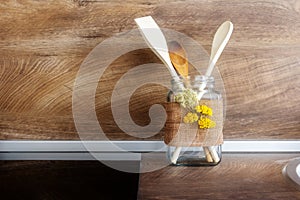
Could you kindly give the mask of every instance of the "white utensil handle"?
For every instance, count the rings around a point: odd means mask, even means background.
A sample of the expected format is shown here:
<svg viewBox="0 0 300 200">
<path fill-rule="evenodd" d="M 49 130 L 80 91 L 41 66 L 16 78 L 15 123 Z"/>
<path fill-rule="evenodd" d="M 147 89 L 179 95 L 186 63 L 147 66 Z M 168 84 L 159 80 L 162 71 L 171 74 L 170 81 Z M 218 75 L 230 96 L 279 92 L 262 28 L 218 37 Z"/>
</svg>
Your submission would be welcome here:
<svg viewBox="0 0 300 200">
<path fill-rule="evenodd" d="M 214 148 L 210 146 L 211 147 L 208 147 L 209 150 L 214 161 L 214 162 L 218 163 L 220 160 L 219 156 L 215 149 Z"/>
<path fill-rule="evenodd" d="M 176 164 L 177 161 L 181 151 L 182 147 L 176 147 L 176 148 L 171 158 L 171 162 L 174 164 Z"/>
<path fill-rule="evenodd" d="M 161 59 L 168 68 L 172 77 L 177 80 L 179 79 L 179 78 L 171 62 L 169 55 L 167 43 L 165 38 L 162 32 L 157 24 L 151 16 L 145 16 L 147 17 L 137 18 L 136 17 L 135 21 L 139 28 L 144 38 L 147 42 L 147 43 L 151 48 L 154 53 Z"/>
</svg>

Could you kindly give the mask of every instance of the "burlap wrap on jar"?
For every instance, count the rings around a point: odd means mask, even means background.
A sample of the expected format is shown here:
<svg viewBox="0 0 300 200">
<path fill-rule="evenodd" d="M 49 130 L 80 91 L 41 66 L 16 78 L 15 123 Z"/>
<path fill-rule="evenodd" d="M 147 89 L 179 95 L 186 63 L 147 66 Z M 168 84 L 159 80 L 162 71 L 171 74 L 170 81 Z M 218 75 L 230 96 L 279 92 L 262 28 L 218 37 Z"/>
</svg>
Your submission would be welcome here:
<svg viewBox="0 0 300 200">
<path fill-rule="evenodd" d="M 169 102 L 171 103 L 165 103 L 164 105 L 167 115 L 167 119 L 165 125 L 164 141 L 166 145 L 173 146 L 181 147 L 196 146 L 214 146 L 219 145 L 223 143 L 223 106 L 222 101 L 212 100 L 201 100 L 199 105 L 206 105 L 212 108 L 214 114 L 209 118 L 216 123 L 215 127 L 207 129 L 200 129 L 197 121 L 191 124 L 187 124 L 183 122 L 183 118 L 188 112 L 187 110 L 181 107 L 179 103 Z"/>
</svg>

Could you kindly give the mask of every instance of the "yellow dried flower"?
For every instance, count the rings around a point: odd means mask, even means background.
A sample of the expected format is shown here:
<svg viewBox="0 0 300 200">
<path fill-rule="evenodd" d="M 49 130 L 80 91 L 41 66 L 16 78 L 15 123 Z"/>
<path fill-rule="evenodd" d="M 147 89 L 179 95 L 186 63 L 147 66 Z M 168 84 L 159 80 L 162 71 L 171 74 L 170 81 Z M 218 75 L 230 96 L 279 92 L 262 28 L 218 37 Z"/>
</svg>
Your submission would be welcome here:
<svg viewBox="0 0 300 200">
<path fill-rule="evenodd" d="M 212 116 L 213 112 L 212 113 L 212 108 L 209 107 L 205 105 L 197 105 L 195 108 L 196 112 L 201 113 L 205 115 Z"/>
<path fill-rule="evenodd" d="M 198 115 L 196 113 L 192 113 L 191 112 L 187 113 L 187 114 L 183 119 L 184 123 L 193 123 L 197 121 L 198 119 Z"/>
<path fill-rule="evenodd" d="M 205 129 L 208 128 L 212 128 L 216 126 L 216 123 L 212 120 L 206 117 L 202 117 L 202 115 L 198 121 L 199 128 Z"/>
</svg>

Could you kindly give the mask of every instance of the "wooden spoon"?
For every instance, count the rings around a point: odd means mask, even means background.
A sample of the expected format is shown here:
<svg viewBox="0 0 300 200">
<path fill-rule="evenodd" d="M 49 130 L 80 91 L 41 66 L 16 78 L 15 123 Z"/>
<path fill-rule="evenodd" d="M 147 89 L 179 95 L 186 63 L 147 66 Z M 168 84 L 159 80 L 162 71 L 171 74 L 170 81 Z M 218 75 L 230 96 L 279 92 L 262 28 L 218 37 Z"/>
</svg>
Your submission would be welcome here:
<svg viewBox="0 0 300 200">
<path fill-rule="evenodd" d="M 222 23 L 216 32 L 214 36 L 213 42 L 212 45 L 211 54 L 208 68 L 205 75 L 210 77 L 213 70 L 215 65 L 224 49 L 230 38 L 233 31 L 233 26 L 232 22 L 228 21 L 224 21 L 226 22 Z"/>
<path fill-rule="evenodd" d="M 232 22 L 228 21 L 224 21 L 226 22 L 222 23 L 216 32 L 214 36 L 213 42 L 212 45 L 211 54 L 208 68 L 205 74 L 205 76 L 211 76 L 213 70 L 215 66 L 215 65 L 224 49 L 230 38 L 233 31 L 233 26 Z M 205 93 L 204 88 L 206 87 L 206 83 L 204 82 L 205 83 L 200 86 L 200 90 L 202 90 L 203 91 L 198 94 L 198 100 L 200 100 L 204 94 Z"/>
<path fill-rule="evenodd" d="M 168 43 L 168 45 L 169 53 L 171 61 L 176 70 L 176 72 L 180 75 L 186 80 L 188 76 L 188 62 L 185 50 L 184 49 L 179 43 L 175 41 L 172 41 Z M 181 151 L 182 147 L 176 147 L 176 148 L 171 158 L 171 162 L 175 164 L 176 164 L 178 158 Z"/>
<path fill-rule="evenodd" d="M 172 41 L 168 43 L 170 59 L 178 74 L 182 76 L 183 78 L 187 78 L 188 74 L 188 62 L 185 50 L 184 49 L 177 41 Z"/>
</svg>

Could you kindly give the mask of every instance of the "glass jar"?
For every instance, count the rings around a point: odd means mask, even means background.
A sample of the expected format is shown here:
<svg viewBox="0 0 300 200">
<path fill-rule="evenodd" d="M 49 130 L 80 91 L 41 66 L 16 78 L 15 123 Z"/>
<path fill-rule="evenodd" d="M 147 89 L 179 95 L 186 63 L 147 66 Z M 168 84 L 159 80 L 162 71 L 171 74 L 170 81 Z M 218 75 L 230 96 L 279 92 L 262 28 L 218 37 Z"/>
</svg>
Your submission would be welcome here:
<svg viewBox="0 0 300 200">
<path fill-rule="evenodd" d="M 223 142 L 223 100 L 221 94 L 214 89 L 214 77 L 201 76 L 199 75 L 190 80 L 190 78 L 171 81 L 172 89 L 168 94 L 167 99 L 168 103 L 166 103 L 167 120 L 165 126 L 164 142 L 168 145 L 167 156 L 170 163 L 174 165 L 195 166 L 211 166 L 219 164 L 222 156 L 221 151 L 221 146 Z"/>
</svg>

